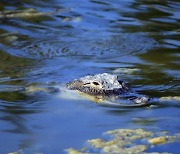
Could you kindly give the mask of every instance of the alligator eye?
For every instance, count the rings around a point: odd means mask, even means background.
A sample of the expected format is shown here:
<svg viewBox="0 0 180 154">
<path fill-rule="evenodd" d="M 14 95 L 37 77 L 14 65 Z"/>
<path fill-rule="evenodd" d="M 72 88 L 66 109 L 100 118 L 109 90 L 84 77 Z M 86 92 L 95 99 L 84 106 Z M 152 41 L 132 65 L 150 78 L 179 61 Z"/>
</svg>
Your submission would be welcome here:
<svg viewBox="0 0 180 154">
<path fill-rule="evenodd" d="M 91 83 L 95 84 L 93 85 L 101 85 L 97 82 L 95 81 Z"/>
</svg>

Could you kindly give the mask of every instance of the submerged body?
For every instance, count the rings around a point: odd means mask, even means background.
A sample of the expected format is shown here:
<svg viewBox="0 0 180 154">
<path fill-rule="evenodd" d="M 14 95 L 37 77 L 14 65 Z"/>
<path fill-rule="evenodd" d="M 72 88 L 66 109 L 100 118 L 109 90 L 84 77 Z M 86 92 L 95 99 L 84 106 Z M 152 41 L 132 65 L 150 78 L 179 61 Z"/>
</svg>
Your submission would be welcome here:
<svg viewBox="0 0 180 154">
<path fill-rule="evenodd" d="M 62 86 L 54 87 L 46 87 L 42 87 L 30 86 L 26 88 L 26 92 L 27 94 L 37 92 L 39 91 L 47 93 L 51 93 L 58 92 L 60 98 L 71 99 L 84 99 L 82 98 L 88 99 L 94 102 L 104 106 L 119 107 L 137 107 L 142 106 L 149 105 L 149 98 L 143 95 L 141 95 L 132 90 L 129 85 L 125 82 L 121 80 L 118 79 L 118 76 L 109 74 L 107 73 L 101 73 L 103 74 L 98 74 L 91 76 L 85 76 L 75 80 L 67 83 Z"/>
<path fill-rule="evenodd" d="M 46 85 L 38 86 L 29 86 L 25 88 L 26 95 L 27 94 L 31 94 L 39 91 L 47 93 L 52 93 L 57 92 L 59 97 L 65 99 L 71 99 L 75 100 L 80 99 L 84 99 L 82 98 L 88 99 L 94 102 L 104 106 L 117 107 L 137 107 L 149 105 L 154 104 L 169 102 L 173 100 L 177 102 L 179 102 L 180 98 L 179 96 L 172 96 L 157 98 L 153 98 L 149 99 L 147 96 L 139 94 L 135 91 L 125 82 L 119 79 L 117 75 L 113 75 L 106 73 L 101 73 L 103 74 L 98 74 L 90 76 L 90 75 L 82 77 L 73 81 L 67 83 L 60 86 L 59 83 L 56 87 L 56 84 L 45 86 Z"/>
</svg>

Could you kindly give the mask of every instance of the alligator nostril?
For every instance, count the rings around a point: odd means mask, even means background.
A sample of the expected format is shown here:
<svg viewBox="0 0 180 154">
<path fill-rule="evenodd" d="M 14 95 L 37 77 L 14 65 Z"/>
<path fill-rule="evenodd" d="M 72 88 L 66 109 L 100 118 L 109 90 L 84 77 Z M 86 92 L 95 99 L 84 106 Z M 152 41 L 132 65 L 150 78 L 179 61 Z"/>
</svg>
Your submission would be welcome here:
<svg viewBox="0 0 180 154">
<path fill-rule="evenodd" d="M 118 80 L 118 81 L 122 86 L 123 81 L 122 80 Z"/>
<path fill-rule="evenodd" d="M 90 81 L 89 83 L 85 83 L 82 85 L 90 85 Z"/>
</svg>

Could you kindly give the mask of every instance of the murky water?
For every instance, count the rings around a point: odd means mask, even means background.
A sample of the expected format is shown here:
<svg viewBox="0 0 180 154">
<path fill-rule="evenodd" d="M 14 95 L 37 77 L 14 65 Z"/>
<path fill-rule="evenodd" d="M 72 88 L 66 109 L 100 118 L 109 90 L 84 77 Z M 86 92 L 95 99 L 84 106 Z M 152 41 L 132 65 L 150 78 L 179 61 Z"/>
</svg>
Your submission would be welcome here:
<svg viewBox="0 0 180 154">
<path fill-rule="evenodd" d="M 168 103 L 149 108 L 145 107 L 132 109 L 119 109 L 101 107 L 89 100 L 77 100 L 60 98 L 55 94 L 37 93 L 32 95 L 23 93 L 20 89 L 28 85 L 37 84 L 45 84 L 53 82 L 61 83 L 65 83 L 76 78 L 86 75 L 106 72 L 116 74 L 124 80 L 128 82 L 140 93 L 157 98 L 171 96 L 179 96 L 180 90 L 180 62 L 180 43 L 179 39 L 180 31 L 180 2 L 177 0 L 153 0 L 149 1 L 145 0 L 75 0 L 38 0 L 34 1 L 24 0 L 1 0 L 0 3 L 0 148 L 0 153 L 5 153 L 17 151 L 27 153 L 65 153 L 65 149 L 71 147 L 78 149 L 82 147 L 87 139 L 100 138 L 105 131 L 120 128 L 141 128 L 153 131 L 169 131 L 171 134 L 180 132 L 179 116 L 179 102 L 170 100 Z M 173 143 L 150 148 L 148 152 L 166 152 L 179 153 L 179 142 Z"/>
</svg>

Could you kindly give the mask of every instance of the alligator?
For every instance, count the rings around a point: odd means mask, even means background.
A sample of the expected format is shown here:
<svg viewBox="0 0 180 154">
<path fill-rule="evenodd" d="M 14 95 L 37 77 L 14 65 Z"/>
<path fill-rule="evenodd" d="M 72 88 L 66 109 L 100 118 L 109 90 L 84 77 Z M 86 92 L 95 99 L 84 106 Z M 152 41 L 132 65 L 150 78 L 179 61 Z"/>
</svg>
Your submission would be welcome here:
<svg viewBox="0 0 180 154">
<path fill-rule="evenodd" d="M 79 78 L 60 86 L 49 87 L 45 88 L 37 87 L 31 86 L 33 87 L 27 87 L 26 90 L 27 93 L 30 93 L 38 91 L 42 91 L 51 93 L 52 92 L 56 92 L 60 93 L 61 97 L 69 98 L 73 96 L 76 96 L 72 99 L 76 99 L 78 96 L 89 99 L 97 103 L 98 104 L 105 106 L 118 107 L 137 107 L 142 106 L 149 105 L 149 99 L 147 96 L 141 95 L 134 91 L 129 85 L 129 84 L 119 79 L 117 75 L 114 75 L 106 73 L 101 73 L 103 74 L 90 75 Z"/>
<path fill-rule="evenodd" d="M 130 107 L 153 106 L 169 104 L 170 105 L 180 105 L 180 96 L 167 96 L 158 98 L 152 97 L 154 98 L 150 98 L 147 96 L 135 91 L 128 83 L 123 81 L 119 79 L 117 75 L 114 75 L 106 73 L 101 73 L 103 74 L 90 75 L 79 78 L 64 84 L 57 83 L 55 82 L 51 82 L 47 84 L 42 83 L 42 84 L 33 83 L 24 87 L 8 87 L 4 88 L 3 91 L 14 91 L 22 93 L 26 95 L 32 95 L 40 93 L 54 94 L 62 99 L 72 99 L 74 100 L 81 99 L 85 98 L 86 100 L 88 99 L 98 104 L 98 105 L 110 107 Z"/>
<path fill-rule="evenodd" d="M 128 83 L 123 81 L 119 79 L 117 75 L 114 75 L 106 73 L 102 73 L 102 74 L 91 75 L 85 76 L 70 82 L 65 85 L 68 89 L 73 90 L 75 90 L 84 95 L 84 94 L 95 97 L 98 103 L 100 102 L 101 105 L 114 106 L 116 107 L 121 106 L 127 107 L 132 106 L 130 107 L 150 105 L 148 104 L 151 104 L 149 102 L 150 98 L 144 95 L 141 95 L 137 93 L 130 87 Z"/>
</svg>

